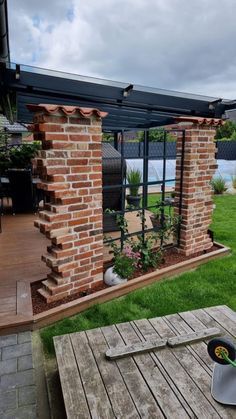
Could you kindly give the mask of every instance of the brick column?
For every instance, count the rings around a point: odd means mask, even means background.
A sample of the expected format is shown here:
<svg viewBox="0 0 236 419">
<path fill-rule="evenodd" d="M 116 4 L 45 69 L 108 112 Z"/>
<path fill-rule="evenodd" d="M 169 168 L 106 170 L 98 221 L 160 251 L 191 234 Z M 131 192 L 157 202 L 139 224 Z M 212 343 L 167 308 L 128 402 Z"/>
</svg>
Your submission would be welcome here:
<svg viewBox="0 0 236 419">
<path fill-rule="evenodd" d="M 65 106 L 43 105 L 28 105 L 29 109 L 35 112 L 34 118 L 35 128 L 35 139 L 42 141 L 42 150 L 36 161 L 42 182 L 39 187 L 45 191 L 47 199 L 44 210 L 39 213 L 39 220 L 34 223 L 51 241 L 51 245 L 47 249 L 47 253 L 41 257 L 51 269 L 39 292 L 48 302 L 58 300 L 70 295 L 96 286 L 103 281 L 103 248 L 102 203 L 102 191 L 101 118 L 107 114 L 94 109 Z"/>
<path fill-rule="evenodd" d="M 175 122 L 188 122 L 191 124 L 185 130 L 185 148 L 183 174 L 182 203 L 182 216 L 180 238 L 180 245 L 179 249 L 182 254 L 189 255 L 204 251 L 212 247 L 212 240 L 208 233 L 209 226 L 211 222 L 213 209 L 212 192 L 210 182 L 214 174 L 217 167 L 215 156 L 216 149 L 214 140 L 215 132 L 215 127 L 224 123 L 220 120 L 216 119 L 194 118 L 185 118 L 179 117 Z M 180 179 L 181 169 L 181 155 L 183 143 L 183 139 L 182 135 L 178 135 L 177 140 L 176 179 Z M 176 180 L 176 196 L 175 200 L 176 204 L 176 213 L 178 213 L 177 207 L 180 195 L 180 181 Z"/>
</svg>

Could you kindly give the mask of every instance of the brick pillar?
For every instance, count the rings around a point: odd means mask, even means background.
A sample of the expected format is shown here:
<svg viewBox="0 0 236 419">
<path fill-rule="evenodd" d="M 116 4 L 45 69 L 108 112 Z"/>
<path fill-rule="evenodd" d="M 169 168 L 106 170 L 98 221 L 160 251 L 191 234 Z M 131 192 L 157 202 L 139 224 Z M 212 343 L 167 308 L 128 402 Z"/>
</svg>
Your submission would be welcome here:
<svg viewBox="0 0 236 419">
<path fill-rule="evenodd" d="M 215 132 L 215 126 L 222 124 L 222 121 L 217 119 L 189 118 L 185 118 L 179 117 L 176 122 L 188 122 L 191 124 L 185 130 L 185 149 L 183 175 L 182 202 L 182 216 L 180 238 L 180 252 L 186 255 L 194 254 L 211 248 L 213 243 L 208 233 L 209 226 L 211 222 L 213 206 L 212 195 L 212 190 L 210 185 L 210 181 L 217 167 L 215 156 L 216 149 L 214 140 Z M 181 163 L 181 156 L 183 141 L 182 135 L 178 135 L 177 140 L 176 179 L 180 179 Z M 180 191 L 180 181 L 176 180 L 176 213 L 178 212 L 177 207 L 179 201 Z"/>
<path fill-rule="evenodd" d="M 94 109 L 65 106 L 43 105 L 29 105 L 29 110 L 34 111 L 35 139 L 42 140 L 42 150 L 36 161 L 42 182 L 39 187 L 45 191 L 47 199 L 44 210 L 39 212 L 39 220 L 34 223 L 51 241 L 51 245 L 47 249 L 47 253 L 41 257 L 51 269 L 39 292 L 48 302 L 59 300 L 67 296 L 96 286 L 103 281 L 103 256 L 102 191 L 101 118 L 107 114 Z"/>
</svg>

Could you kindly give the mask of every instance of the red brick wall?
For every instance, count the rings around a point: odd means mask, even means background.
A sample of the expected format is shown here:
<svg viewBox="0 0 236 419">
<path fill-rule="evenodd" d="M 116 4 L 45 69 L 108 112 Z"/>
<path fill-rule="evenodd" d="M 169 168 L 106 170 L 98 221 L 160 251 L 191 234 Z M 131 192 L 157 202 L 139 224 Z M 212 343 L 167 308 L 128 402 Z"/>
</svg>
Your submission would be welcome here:
<svg viewBox="0 0 236 419">
<path fill-rule="evenodd" d="M 183 199 L 180 241 L 180 250 L 184 255 L 189 255 L 209 249 L 212 245 L 212 241 L 209 236 L 208 231 L 211 220 L 213 207 L 212 196 L 212 190 L 210 185 L 210 181 L 217 167 L 215 157 L 216 148 L 214 140 L 215 132 L 215 128 L 205 124 L 201 125 L 195 123 L 189 128 L 185 130 L 185 150 L 184 161 L 183 184 L 182 195 Z M 181 156 L 183 136 L 179 135 L 177 141 L 177 150 L 176 171 L 176 178 L 180 180 Z M 176 206 L 178 202 L 180 193 L 180 181 L 176 181 Z"/>
<path fill-rule="evenodd" d="M 100 113 L 95 110 L 87 110 L 88 116 L 84 117 L 79 108 L 75 108 L 74 112 L 68 112 L 68 107 L 57 109 L 49 112 L 47 108 L 36 109 L 35 120 L 35 139 L 42 140 L 42 150 L 36 162 L 42 181 L 41 187 L 45 192 L 47 199 L 44 210 L 39 213 L 39 219 L 34 223 L 51 241 L 46 254 L 41 257 L 52 270 L 43 284 L 43 288 L 39 289 L 40 294 L 49 302 L 61 299 L 67 296 L 99 285 L 103 280 L 102 189 L 101 120 Z"/>
</svg>

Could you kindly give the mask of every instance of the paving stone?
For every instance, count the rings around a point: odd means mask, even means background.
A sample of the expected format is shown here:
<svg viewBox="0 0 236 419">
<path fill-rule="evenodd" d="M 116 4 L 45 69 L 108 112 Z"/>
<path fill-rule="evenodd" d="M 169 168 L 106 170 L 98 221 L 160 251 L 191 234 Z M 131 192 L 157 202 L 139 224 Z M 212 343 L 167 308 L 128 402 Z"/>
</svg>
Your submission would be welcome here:
<svg viewBox="0 0 236 419">
<path fill-rule="evenodd" d="M 17 392 L 16 390 L 12 390 L 10 391 L 0 391 L 0 413 L 2 413 L 8 410 L 16 409 L 17 407 Z M 1 415 L 0 415 L 1 418 L 3 416 Z"/>
<path fill-rule="evenodd" d="M 19 357 L 17 361 L 18 361 L 18 371 L 21 371 L 31 369 L 33 368 L 33 362 L 32 355 L 24 355 L 26 356 Z M 1 366 L 1 362 L 0 364 Z"/>
<path fill-rule="evenodd" d="M 0 348 L 6 347 L 7 346 L 16 345 L 17 343 L 17 334 L 11 334 L 13 335 L 0 336 Z"/>
<path fill-rule="evenodd" d="M 36 406 L 30 405 L 32 406 L 27 406 L 16 409 L 18 410 L 14 410 L 4 413 L 1 417 L 1 419 L 36 419 L 37 417 L 36 410 Z"/>
<path fill-rule="evenodd" d="M 2 360 L 4 360 L 18 357 L 30 354 L 32 353 L 32 347 L 31 342 L 28 342 L 24 343 L 12 346 L 4 347 L 2 350 Z"/>
<path fill-rule="evenodd" d="M 16 388 L 31 385 L 35 384 L 34 383 L 34 371 L 31 369 L 32 370 L 22 371 L 15 373 L 4 375 L 1 378 L 0 386 L 0 390 L 8 390 Z"/>
<path fill-rule="evenodd" d="M 8 360 L 0 361 L 0 376 L 6 374 L 13 373 L 17 371 L 17 359 L 14 359 L 16 358 Z"/>
<path fill-rule="evenodd" d="M 18 342 L 19 344 L 27 342 L 31 342 L 31 332 L 29 331 L 24 332 L 18 333 Z"/>
<path fill-rule="evenodd" d="M 32 386 L 27 386 L 19 388 L 18 396 L 18 400 L 19 406 L 23 406 L 27 405 L 36 404 L 36 386 L 34 385 Z"/>
</svg>

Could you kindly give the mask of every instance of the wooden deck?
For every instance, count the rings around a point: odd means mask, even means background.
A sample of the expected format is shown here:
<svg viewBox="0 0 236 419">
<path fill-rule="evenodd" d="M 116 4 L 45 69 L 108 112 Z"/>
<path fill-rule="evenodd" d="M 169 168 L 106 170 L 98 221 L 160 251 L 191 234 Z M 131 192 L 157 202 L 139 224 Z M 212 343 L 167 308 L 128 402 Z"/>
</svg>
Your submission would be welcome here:
<svg viewBox="0 0 236 419">
<path fill-rule="evenodd" d="M 215 363 L 208 357 L 206 342 L 204 341 L 174 348 L 166 348 L 113 361 L 106 360 L 105 353 L 108 348 L 120 347 L 145 341 L 171 337 L 191 333 L 205 328 L 218 327 L 222 330 L 222 335 L 236 336 L 236 313 L 225 306 L 218 306 L 156 318 L 134 321 L 53 338 L 54 342 L 65 405 L 68 419 L 85 418 L 163 418 L 180 419 L 189 418 L 236 418 L 236 408 L 221 405 L 214 401 L 210 391 L 212 371 Z"/>
<path fill-rule="evenodd" d="M 19 215 L 5 215 L 1 217 L 2 227 L 2 233 L 0 233 L 0 328 L 10 323 L 9 315 L 13 323 L 18 321 L 16 316 L 25 315 L 28 310 L 28 315 L 32 314 L 29 283 L 45 279 L 49 269 L 46 267 L 45 263 L 41 261 L 41 255 L 45 253 L 49 241 L 34 226 L 34 221 L 38 215 L 30 214 L 21 214 Z M 131 233 L 141 229 L 135 212 L 127 215 Z M 108 247 L 104 247 L 104 260 L 108 260 L 112 258 Z M 115 237 L 120 237 L 120 232 L 115 232 L 107 235 L 112 235 Z M 152 226 L 149 218 L 148 227 Z M 27 292 L 27 298 L 24 298 Z"/>
<path fill-rule="evenodd" d="M 34 226 L 34 221 L 37 217 L 33 214 L 27 214 L 23 215 L 6 215 L 2 216 L 2 233 L 0 233 L 0 324 L 8 319 L 8 316 L 15 316 L 27 307 L 17 306 L 17 295 L 25 292 L 23 289 L 26 284 L 45 278 L 48 270 L 45 264 L 41 260 L 41 255 L 45 252 L 47 244 L 47 240 Z"/>
</svg>

